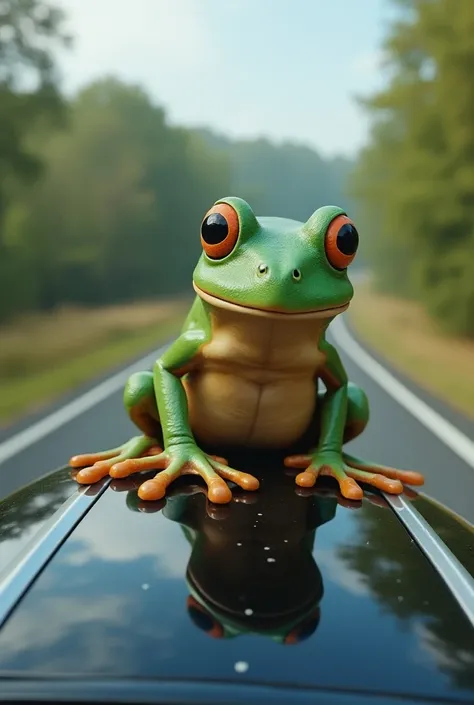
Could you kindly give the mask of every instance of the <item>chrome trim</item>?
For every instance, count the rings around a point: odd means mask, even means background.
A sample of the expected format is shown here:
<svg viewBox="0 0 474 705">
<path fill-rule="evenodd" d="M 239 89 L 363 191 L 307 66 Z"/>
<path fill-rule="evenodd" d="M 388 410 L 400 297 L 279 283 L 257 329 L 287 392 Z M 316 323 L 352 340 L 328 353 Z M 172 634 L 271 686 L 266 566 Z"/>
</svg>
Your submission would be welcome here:
<svg viewBox="0 0 474 705">
<path fill-rule="evenodd" d="M 108 478 L 98 490 L 94 491 L 91 486 L 79 487 L 77 491 L 63 503 L 53 515 L 31 539 L 12 563 L 8 564 L 6 569 L 0 574 L 0 629 L 15 606 L 63 542 L 70 534 L 88 511 L 104 492 L 112 479 Z"/>
<path fill-rule="evenodd" d="M 474 579 L 423 517 L 402 495 L 390 495 L 383 493 L 385 498 L 401 522 L 412 536 L 425 555 L 445 582 L 473 626 L 474 626 Z"/>
</svg>

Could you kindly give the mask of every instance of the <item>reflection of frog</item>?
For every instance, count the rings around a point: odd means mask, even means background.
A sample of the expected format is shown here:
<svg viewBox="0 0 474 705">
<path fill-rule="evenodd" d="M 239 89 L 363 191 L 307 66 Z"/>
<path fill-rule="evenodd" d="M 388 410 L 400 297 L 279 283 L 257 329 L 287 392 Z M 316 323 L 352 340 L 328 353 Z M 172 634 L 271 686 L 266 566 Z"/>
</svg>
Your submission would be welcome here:
<svg viewBox="0 0 474 705">
<path fill-rule="evenodd" d="M 297 644 L 311 636 L 318 627 L 321 613 L 320 605 L 323 595 L 322 577 L 313 553 L 317 529 L 334 518 L 338 503 L 356 510 L 359 503 L 346 500 L 338 493 L 324 485 L 298 491 L 300 495 L 287 492 L 293 480 L 282 473 L 276 476 L 267 467 L 267 472 L 259 475 L 265 484 L 265 492 L 260 493 L 258 499 L 242 492 L 234 494 L 234 502 L 241 503 L 238 508 L 232 504 L 221 508 L 204 501 L 205 489 L 197 485 L 176 485 L 162 502 L 141 502 L 136 491 L 129 491 L 134 481 L 117 481 L 112 487 L 117 491 L 127 491 L 127 504 L 130 509 L 147 513 L 161 511 L 169 519 L 179 523 L 192 549 L 186 573 L 189 596 L 187 600 L 188 613 L 195 626 L 214 638 L 230 638 L 249 633 L 261 635 L 286 645 Z M 383 499 L 369 494 L 366 501 L 383 504 Z"/>
<path fill-rule="evenodd" d="M 336 349 L 325 339 L 326 330 L 332 319 L 347 308 L 354 292 L 346 272 L 358 249 L 358 232 L 341 208 L 330 206 L 319 208 L 305 224 L 281 218 L 256 218 L 249 205 L 239 198 L 227 198 L 214 204 L 201 223 L 202 254 L 194 272 L 193 284 L 197 295 L 179 336 L 156 362 L 152 372 L 135 373 L 128 381 L 123 399 L 129 415 L 143 434 L 110 451 L 71 458 L 71 466 L 84 468 L 76 476 L 77 481 L 86 485 L 108 475 L 119 479 L 143 470 L 161 469 L 155 477 L 142 484 L 138 493 L 143 500 L 156 500 L 164 496 L 168 485 L 182 473 L 200 474 L 207 483 L 209 500 L 226 504 L 233 497 L 225 479 L 249 491 L 258 489 L 258 479 L 228 467 L 224 460 L 204 452 L 203 447 L 215 452 L 222 446 L 288 448 L 307 437 L 311 449 L 307 455 L 289 455 L 284 464 L 302 469 L 295 481 L 302 487 L 314 486 L 318 475 L 330 474 L 337 479 L 343 496 L 358 500 L 363 494 L 357 481 L 372 484 L 390 493 L 402 493 L 402 483 L 423 484 L 422 475 L 367 463 L 342 452 L 342 444 L 362 433 L 370 414 L 365 393 L 349 381 Z M 317 391 L 321 380 L 326 389 Z"/>
</svg>

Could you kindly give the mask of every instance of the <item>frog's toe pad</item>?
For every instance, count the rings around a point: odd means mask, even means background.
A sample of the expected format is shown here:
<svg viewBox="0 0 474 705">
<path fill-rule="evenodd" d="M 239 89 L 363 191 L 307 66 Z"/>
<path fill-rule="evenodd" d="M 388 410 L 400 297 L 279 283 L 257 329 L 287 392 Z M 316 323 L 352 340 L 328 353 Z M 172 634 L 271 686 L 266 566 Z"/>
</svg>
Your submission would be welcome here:
<svg viewBox="0 0 474 705">
<path fill-rule="evenodd" d="M 307 470 L 303 472 L 298 474 L 295 481 L 298 486 L 306 488 L 310 488 L 314 486 L 316 482 L 317 477 L 317 473 Z"/>
<path fill-rule="evenodd" d="M 83 468 L 76 474 L 75 479 L 79 484 L 92 484 L 97 482 L 109 474 L 109 471 L 113 461 L 100 461 L 91 466 Z"/>
<path fill-rule="evenodd" d="M 347 499 L 354 500 L 361 500 L 363 497 L 363 491 L 361 487 L 351 478 L 347 477 L 339 481 L 340 489 L 342 496 Z"/>
<path fill-rule="evenodd" d="M 145 501 L 155 501 L 161 499 L 165 496 L 167 486 L 169 484 L 166 479 L 158 475 L 158 476 L 141 484 L 138 490 L 138 494 L 139 498 Z"/>
<path fill-rule="evenodd" d="M 232 499 L 232 493 L 230 489 L 225 482 L 225 481 L 220 478 L 218 478 L 209 481 L 208 488 L 208 499 L 212 502 L 218 504 L 225 504 L 229 503 Z"/>
</svg>

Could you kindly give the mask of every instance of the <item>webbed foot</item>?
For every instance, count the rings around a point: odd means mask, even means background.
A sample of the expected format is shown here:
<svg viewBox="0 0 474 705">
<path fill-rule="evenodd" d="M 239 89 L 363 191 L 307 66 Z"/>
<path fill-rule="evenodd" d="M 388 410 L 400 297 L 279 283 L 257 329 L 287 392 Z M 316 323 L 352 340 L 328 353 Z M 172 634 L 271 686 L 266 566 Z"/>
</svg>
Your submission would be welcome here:
<svg viewBox="0 0 474 705">
<path fill-rule="evenodd" d="M 145 482 L 139 487 L 138 496 L 143 500 L 156 500 L 165 496 L 167 486 L 179 476 L 186 474 L 192 474 L 201 476 L 207 484 L 207 495 L 209 500 L 217 504 L 228 504 L 232 498 L 232 493 L 226 482 L 231 481 L 246 490 L 253 491 L 259 489 L 259 481 L 251 475 L 229 467 L 223 458 L 218 458 L 205 454 L 193 442 L 168 447 L 168 450 L 154 457 L 154 465 L 147 464 L 146 469 L 163 469 L 152 479 Z M 132 465 L 132 472 L 136 471 Z"/>
<path fill-rule="evenodd" d="M 332 452 L 319 453 L 315 451 L 306 455 L 295 455 L 285 458 L 285 466 L 304 469 L 297 476 L 295 482 L 301 487 L 313 487 L 319 475 L 326 475 L 334 477 L 338 482 L 342 496 L 351 500 L 360 500 L 363 496 L 363 491 L 358 483 L 364 483 L 375 487 L 390 494 L 401 494 L 404 489 L 402 482 L 411 485 L 424 485 L 424 478 L 420 473 L 397 469 L 360 460 L 345 453 L 341 454 Z"/>
<path fill-rule="evenodd" d="M 144 501 L 157 501 L 165 496 L 168 485 L 181 475 L 189 474 L 200 475 L 207 483 L 207 495 L 210 501 L 219 504 L 225 504 L 231 501 L 232 493 L 226 482 L 231 481 L 247 491 L 256 491 L 259 486 L 259 481 L 251 475 L 228 467 L 227 461 L 223 458 L 206 454 L 192 442 L 171 446 L 166 450 L 162 450 L 153 439 L 143 436 L 135 438 L 118 448 L 101 453 L 75 456 L 70 461 L 71 467 L 83 467 L 76 476 L 76 480 L 83 485 L 95 482 L 108 475 L 116 479 L 122 479 L 139 472 L 159 469 L 160 471 L 155 477 L 142 483 L 138 490 L 138 496 Z"/>
<path fill-rule="evenodd" d="M 81 484 L 93 484 L 108 475 L 114 476 L 111 470 L 118 464 L 133 458 L 140 458 L 148 453 L 153 449 L 161 452 L 161 448 L 156 447 L 156 441 L 150 437 L 144 436 L 138 436 L 131 439 L 119 447 L 101 452 L 77 455 L 72 457 L 69 462 L 69 465 L 74 468 L 81 468 L 75 477 L 76 481 Z"/>
</svg>

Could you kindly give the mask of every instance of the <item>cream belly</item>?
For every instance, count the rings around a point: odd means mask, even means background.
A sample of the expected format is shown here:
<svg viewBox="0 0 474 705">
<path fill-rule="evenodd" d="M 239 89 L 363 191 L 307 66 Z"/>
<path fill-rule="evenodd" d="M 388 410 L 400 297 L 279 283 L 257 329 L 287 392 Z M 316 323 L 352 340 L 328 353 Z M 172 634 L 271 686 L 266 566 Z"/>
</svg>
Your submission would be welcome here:
<svg viewBox="0 0 474 705">
<path fill-rule="evenodd" d="M 191 427 L 195 436 L 206 443 L 274 447 L 282 447 L 298 440 L 307 428 L 314 414 L 317 394 L 314 380 L 317 370 L 324 364 L 325 356 L 319 349 L 319 342 L 324 321 L 314 319 L 268 318 L 217 308 L 212 311 L 213 341 L 204 347 L 197 365 L 183 380 L 188 400 Z"/>
</svg>

